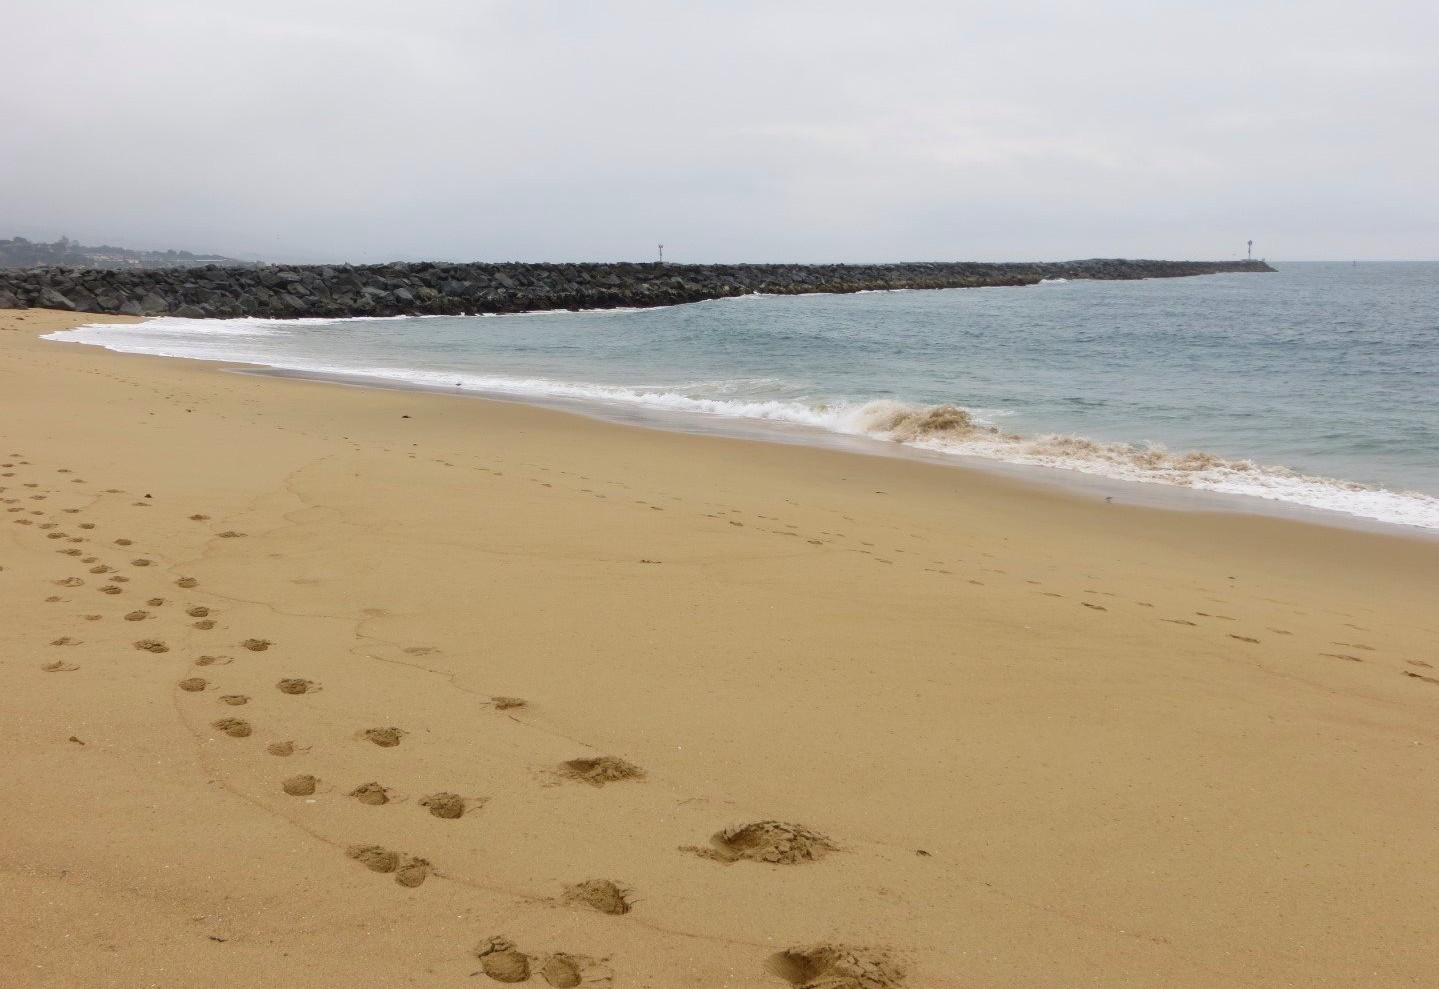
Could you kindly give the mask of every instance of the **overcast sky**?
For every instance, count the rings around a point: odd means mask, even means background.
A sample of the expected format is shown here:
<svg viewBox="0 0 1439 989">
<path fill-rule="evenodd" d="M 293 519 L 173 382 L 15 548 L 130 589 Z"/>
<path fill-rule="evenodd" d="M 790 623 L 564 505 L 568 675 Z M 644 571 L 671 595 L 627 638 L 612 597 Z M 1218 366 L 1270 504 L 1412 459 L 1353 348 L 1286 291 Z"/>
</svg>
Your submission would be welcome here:
<svg viewBox="0 0 1439 989">
<path fill-rule="evenodd" d="M 6 45 L 0 96 L 0 233 L 299 260 L 472 259 L 488 260 L 651 259 L 660 240 L 673 260 L 1049 259 L 1098 256 L 1210 258 L 1241 256 L 1246 238 L 1271 259 L 1439 258 L 1439 5 L 1430 0 L 970 2 L 658 2 L 435 0 L 0 0 Z"/>
</svg>

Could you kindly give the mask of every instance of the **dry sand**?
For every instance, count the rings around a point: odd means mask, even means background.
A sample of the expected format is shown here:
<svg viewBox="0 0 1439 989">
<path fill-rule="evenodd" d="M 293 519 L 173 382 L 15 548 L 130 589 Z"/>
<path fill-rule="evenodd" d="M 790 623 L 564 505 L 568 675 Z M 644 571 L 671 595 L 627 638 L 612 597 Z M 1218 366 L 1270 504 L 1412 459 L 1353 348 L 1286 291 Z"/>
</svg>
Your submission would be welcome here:
<svg viewBox="0 0 1439 989">
<path fill-rule="evenodd" d="M 533 985 L 979 987 L 1434 986 L 1439 980 L 1439 544 L 1273 519 L 1121 507 L 967 470 L 820 450 L 641 430 L 518 405 L 234 374 L 218 366 L 122 355 L 35 339 L 80 317 L 0 311 L 0 784 L 0 985 L 19 987 L 481 986 L 529 972 Z"/>
</svg>

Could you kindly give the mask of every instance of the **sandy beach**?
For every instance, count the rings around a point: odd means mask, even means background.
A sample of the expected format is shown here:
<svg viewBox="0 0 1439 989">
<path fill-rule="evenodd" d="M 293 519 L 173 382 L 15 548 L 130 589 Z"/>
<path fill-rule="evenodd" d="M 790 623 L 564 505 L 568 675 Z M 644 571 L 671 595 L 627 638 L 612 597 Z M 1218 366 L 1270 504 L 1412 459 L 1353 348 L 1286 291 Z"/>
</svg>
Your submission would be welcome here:
<svg viewBox="0 0 1439 989">
<path fill-rule="evenodd" d="M 638 987 L 1134 987 L 1433 986 L 1439 969 L 1439 542 L 1232 513 L 1181 512 L 1114 504 L 987 473 L 900 459 L 640 429 L 517 404 L 234 373 L 221 365 L 122 355 L 37 338 L 97 316 L 0 310 L 0 781 L 0 985 L 20 987 L 482 986 L 528 974 L 532 985 Z"/>
</svg>

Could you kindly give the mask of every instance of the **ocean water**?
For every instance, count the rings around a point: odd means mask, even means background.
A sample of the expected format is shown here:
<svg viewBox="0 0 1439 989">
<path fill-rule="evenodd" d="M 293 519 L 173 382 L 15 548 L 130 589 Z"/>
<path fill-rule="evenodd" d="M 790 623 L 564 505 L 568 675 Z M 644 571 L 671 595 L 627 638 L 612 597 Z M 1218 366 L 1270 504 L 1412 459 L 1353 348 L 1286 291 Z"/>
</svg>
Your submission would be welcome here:
<svg viewBox="0 0 1439 989">
<path fill-rule="evenodd" d="M 933 455 L 972 458 L 1265 499 L 1398 524 L 1439 530 L 1439 263 L 1281 264 L 1277 274 L 1233 274 L 1132 282 L 1050 282 L 1032 287 L 739 298 L 657 309 L 505 316 L 283 321 L 158 319 L 131 326 L 90 326 L 50 335 L 121 351 L 226 361 L 541 402 L 567 403 L 594 412 L 666 426 L 774 430 L 785 439 L 820 442 L 839 435 L 913 447 Z"/>
</svg>

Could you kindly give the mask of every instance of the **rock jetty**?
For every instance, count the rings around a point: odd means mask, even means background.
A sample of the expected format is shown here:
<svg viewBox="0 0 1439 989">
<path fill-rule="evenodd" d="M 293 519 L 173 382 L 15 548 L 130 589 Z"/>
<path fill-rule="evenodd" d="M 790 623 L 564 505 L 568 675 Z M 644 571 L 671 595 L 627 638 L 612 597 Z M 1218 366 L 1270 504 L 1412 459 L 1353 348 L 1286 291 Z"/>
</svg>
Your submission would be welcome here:
<svg viewBox="0 0 1439 989">
<path fill-rule="evenodd" d="M 252 316 L 274 318 L 481 314 L 672 305 L 749 294 L 851 293 L 860 291 L 1030 285 L 1045 279 L 1135 279 L 1274 270 L 1262 262 L 1184 262 L 1149 260 L 1095 259 L 1065 262 L 1009 263 L 907 263 L 864 265 L 607 263 L 454 263 L 412 262 L 375 265 L 206 266 L 183 269 L 94 270 L 54 267 L 0 271 L 0 308 L 44 308 L 111 314 L 213 318 Z"/>
</svg>

